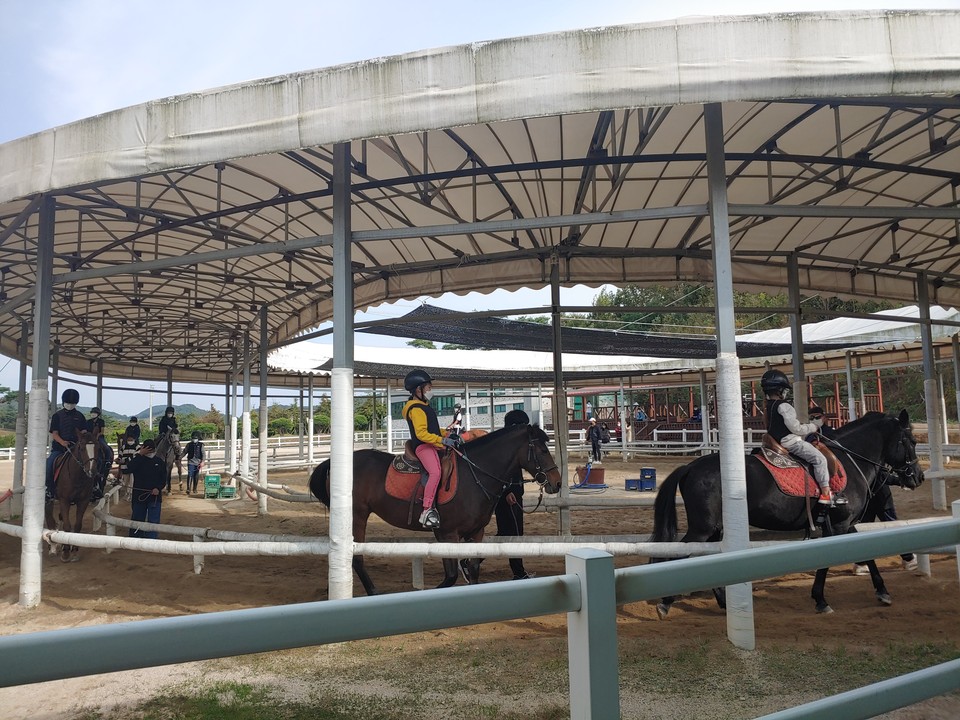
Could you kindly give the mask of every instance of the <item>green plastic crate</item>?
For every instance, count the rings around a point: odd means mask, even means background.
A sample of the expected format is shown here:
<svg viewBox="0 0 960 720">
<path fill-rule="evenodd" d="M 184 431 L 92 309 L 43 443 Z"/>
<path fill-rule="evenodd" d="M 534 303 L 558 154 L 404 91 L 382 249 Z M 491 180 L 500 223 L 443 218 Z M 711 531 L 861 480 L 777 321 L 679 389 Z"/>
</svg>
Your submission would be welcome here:
<svg viewBox="0 0 960 720">
<path fill-rule="evenodd" d="M 237 488 L 230 486 L 220 486 L 219 491 L 219 498 L 223 499 L 228 498 L 233 498 L 236 496 L 236 492 Z"/>
<path fill-rule="evenodd" d="M 205 488 L 204 497 L 207 498 L 218 498 L 220 491 L 220 475 L 205 475 L 204 480 L 204 490 Z"/>
</svg>

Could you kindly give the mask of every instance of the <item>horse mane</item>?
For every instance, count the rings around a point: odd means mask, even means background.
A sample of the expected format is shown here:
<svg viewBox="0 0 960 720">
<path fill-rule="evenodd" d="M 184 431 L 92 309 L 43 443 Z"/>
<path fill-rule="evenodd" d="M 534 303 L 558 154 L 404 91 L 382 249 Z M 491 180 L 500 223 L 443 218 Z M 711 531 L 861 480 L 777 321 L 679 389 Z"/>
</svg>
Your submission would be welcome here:
<svg viewBox="0 0 960 720">
<path fill-rule="evenodd" d="M 469 449 L 483 449 L 488 444 L 497 442 L 513 432 L 517 432 L 517 428 L 522 428 L 525 433 L 530 428 L 536 429 L 536 437 L 546 443 L 548 439 L 545 432 L 539 426 L 535 425 L 511 425 L 494 431 L 470 441 L 468 445 Z"/>
</svg>

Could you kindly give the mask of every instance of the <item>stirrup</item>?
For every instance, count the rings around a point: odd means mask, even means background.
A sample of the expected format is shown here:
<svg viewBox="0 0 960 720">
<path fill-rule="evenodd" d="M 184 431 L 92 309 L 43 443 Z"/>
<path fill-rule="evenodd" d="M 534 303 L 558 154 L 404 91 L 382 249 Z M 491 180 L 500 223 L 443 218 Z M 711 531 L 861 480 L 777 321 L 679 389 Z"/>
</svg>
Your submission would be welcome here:
<svg viewBox="0 0 960 720">
<path fill-rule="evenodd" d="M 422 513 L 419 519 L 420 524 L 425 528 L 437 528 L 440 524 L 440 517 L 437 509 L 432 507 Z"/>
</svg>

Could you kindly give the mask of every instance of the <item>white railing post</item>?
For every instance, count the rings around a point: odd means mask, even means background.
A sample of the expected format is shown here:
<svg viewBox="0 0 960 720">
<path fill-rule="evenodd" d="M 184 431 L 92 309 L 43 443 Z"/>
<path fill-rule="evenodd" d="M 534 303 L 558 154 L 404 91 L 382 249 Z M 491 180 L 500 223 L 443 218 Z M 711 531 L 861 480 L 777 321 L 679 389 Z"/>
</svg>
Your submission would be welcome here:
<svg viewBox="0 0 960 720">
<path fill-rule="evenodd" d="M 598 550 L 586 549 L 569 553 L 566 557 L 566 572 L 579 576 L 581 599 L 579 610 L 568 613 L 568 653 L 570 712 L 570 718 L 589 720 L 620 717 L 616 613 L 616 597 L 613 556 Z"/>
<path fill-rule="evenodd" d="M 952 513 L 952 517 L 957 520 L 960 520 L 960 500 L 956 500 L 951 503 Z M 958 567 L 958 572 L 960 572 L 960 544 L 956 548 L 956 559 Z"/>
</svg>

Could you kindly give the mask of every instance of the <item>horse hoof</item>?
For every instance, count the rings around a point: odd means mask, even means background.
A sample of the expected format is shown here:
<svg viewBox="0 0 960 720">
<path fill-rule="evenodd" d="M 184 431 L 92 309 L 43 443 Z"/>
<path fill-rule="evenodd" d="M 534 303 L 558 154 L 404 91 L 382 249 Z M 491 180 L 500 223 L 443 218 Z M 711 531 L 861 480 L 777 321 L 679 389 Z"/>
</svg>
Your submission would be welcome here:
<svg viewBox="0 0 960 720">
<path fill-rule="evenodd" d="M 835 611 L 827 604 L 817 605 L 816 612 L 819 614 L 831 614 Z"/>
<path fill-rule="evenodd" d="M 892 596 L 888 593 L 884 592 L 877 592 L 876 596 L 879 602 L 884 605 L 889 606 L 893 604 Z"/>
<path fill-rule="evenodd" d="M 670 607 L 662 603 L 657 603 L 656 607 L 658 618 L 661 620 L 665 620 L 669 612 Z"/>
<path fill-rule="evenodd" d="M 436 586 L 438 588 L 436 589 L 451 587 L 456 584 L 457 578 L 455 577 L 452 579 L 446 579 Z"/>
</svg>

